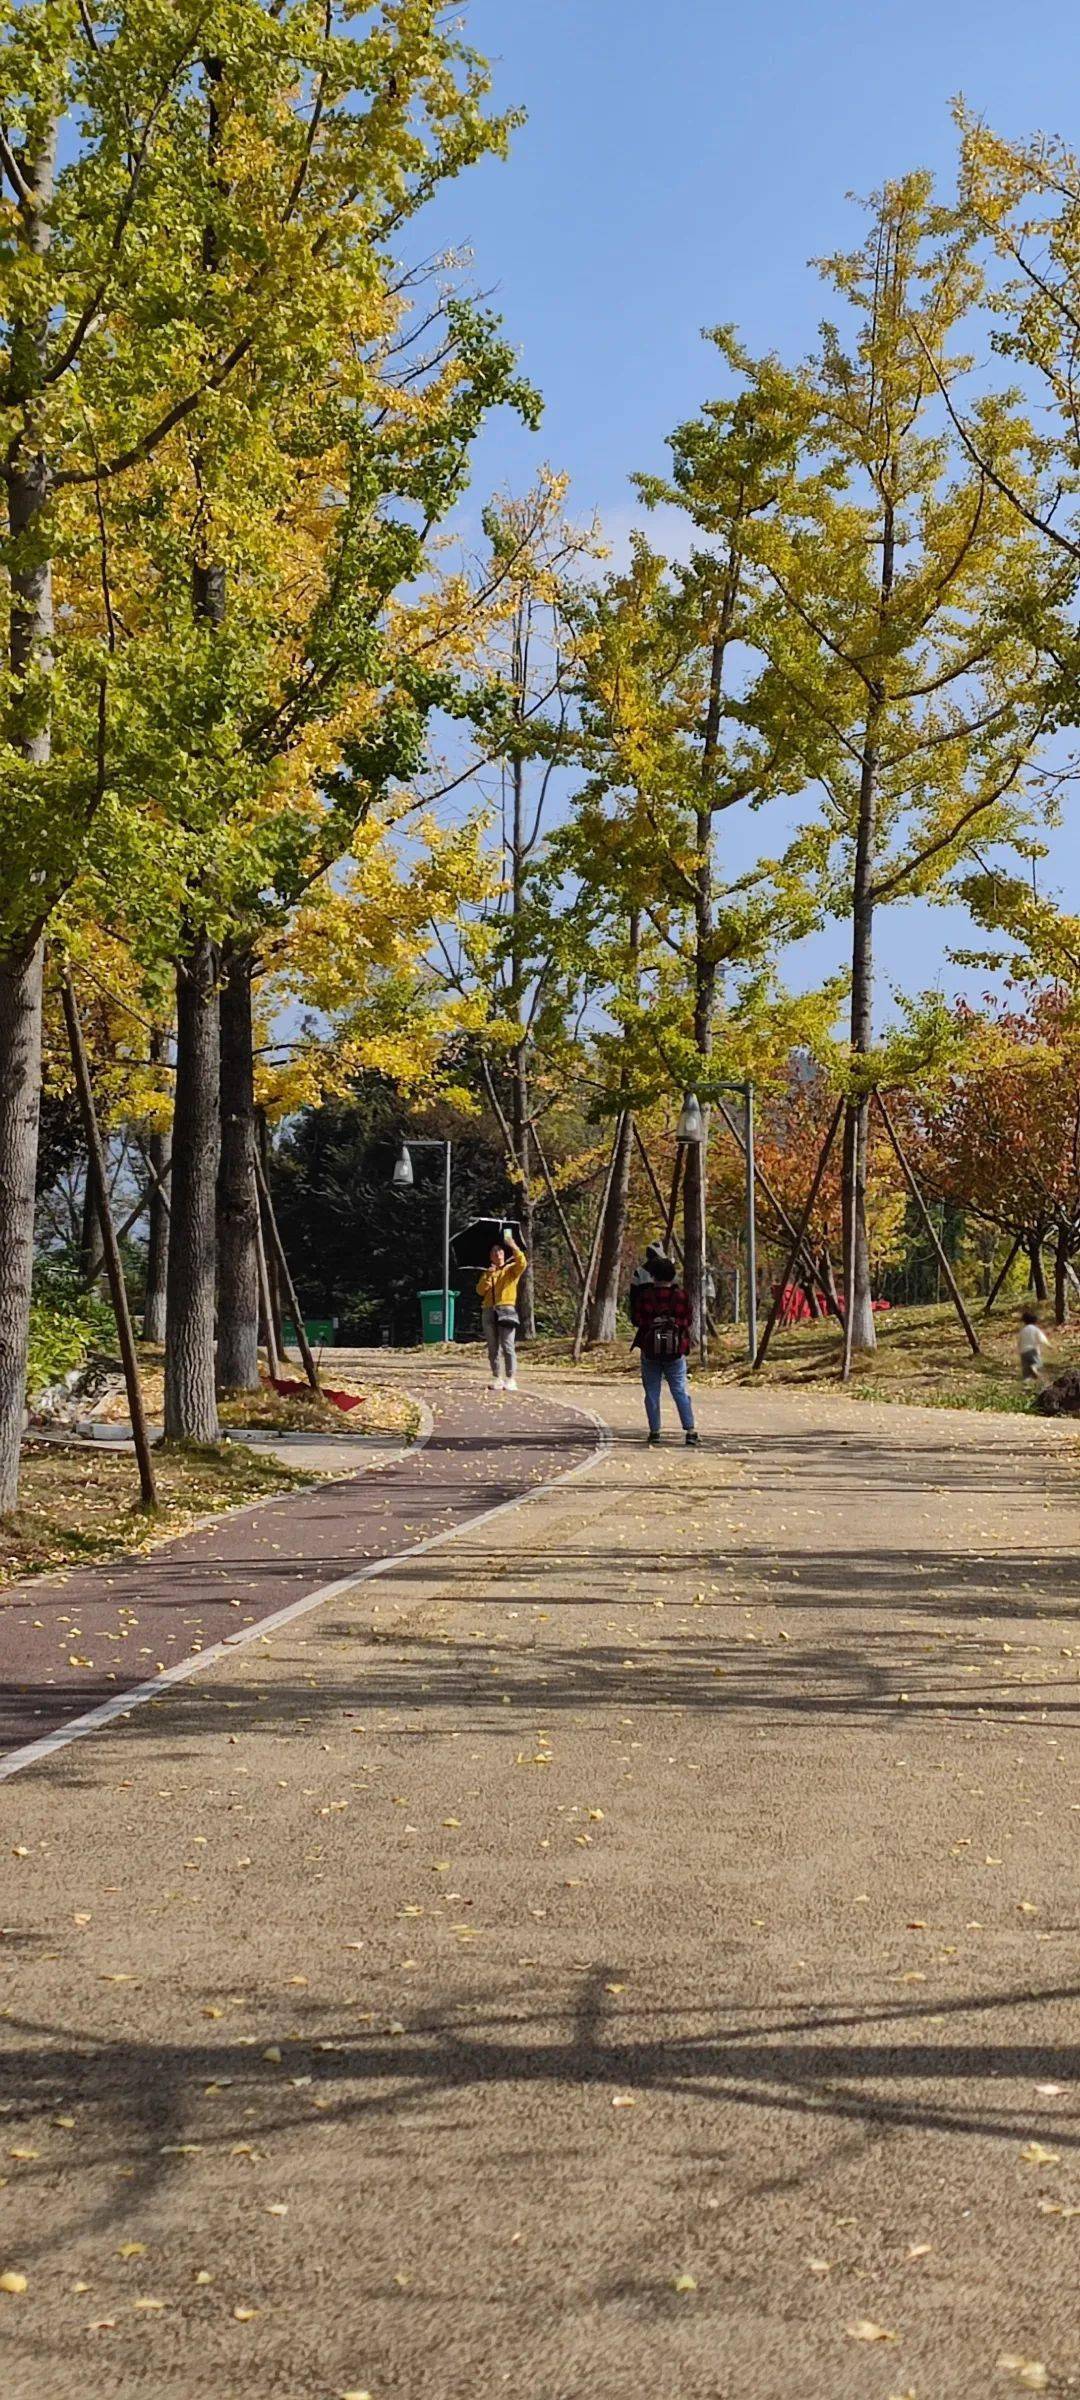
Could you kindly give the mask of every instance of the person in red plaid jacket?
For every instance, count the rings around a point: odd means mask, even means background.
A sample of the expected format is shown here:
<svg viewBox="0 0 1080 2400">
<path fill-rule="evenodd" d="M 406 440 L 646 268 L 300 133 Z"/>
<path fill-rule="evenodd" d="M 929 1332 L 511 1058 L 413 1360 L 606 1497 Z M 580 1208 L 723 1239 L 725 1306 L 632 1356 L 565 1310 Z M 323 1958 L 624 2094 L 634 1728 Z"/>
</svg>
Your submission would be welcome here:
<svg viewBox="0 0 1080 2400">
<path fill-rule="evenodd" d="M 665 1382 L 674 1401 L 688 1446 L 698 1445 L 692 1402 L 687 1382 L 687 1361 L 691 1344 L 691 1312 L 688 1294 L 676 1278 L 675 1263 L 660 1252 L 650 1252 L 651 1281 L 636 1286 L 633 1293 L 633 1317 L 636 1329 L 634 1346 L 639 1349 L 650 1447 L 658 1444 L 661 1437 L 661 1399 Z"/>
</svg>

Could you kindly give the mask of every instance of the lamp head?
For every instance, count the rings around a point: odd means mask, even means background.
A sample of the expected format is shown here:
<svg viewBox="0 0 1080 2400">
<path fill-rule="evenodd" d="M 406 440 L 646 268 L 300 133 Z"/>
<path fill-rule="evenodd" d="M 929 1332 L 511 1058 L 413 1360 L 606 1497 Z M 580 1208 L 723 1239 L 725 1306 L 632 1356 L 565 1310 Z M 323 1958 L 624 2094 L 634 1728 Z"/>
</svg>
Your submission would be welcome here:
<svg viewBox="0 0 1080 2400">
<path fill-rule="evenodd" d="M 695 1092 L 688 1092 L 685 1097 L 676 1132 L 676 1139 L 679 1143 L 698 1145 L 704 1141 L 704 1125 L 701 1109 Z"/>
<path fill-rule="evenodd" d="M 414 1177 L 411 1155 L 407 1146 L 403 1140 L 398 1156 L 395 1161 L 392 1174 L 392 1184 L 396 1189 L 409 1189 L 413 1187 Z"/>
</svg>

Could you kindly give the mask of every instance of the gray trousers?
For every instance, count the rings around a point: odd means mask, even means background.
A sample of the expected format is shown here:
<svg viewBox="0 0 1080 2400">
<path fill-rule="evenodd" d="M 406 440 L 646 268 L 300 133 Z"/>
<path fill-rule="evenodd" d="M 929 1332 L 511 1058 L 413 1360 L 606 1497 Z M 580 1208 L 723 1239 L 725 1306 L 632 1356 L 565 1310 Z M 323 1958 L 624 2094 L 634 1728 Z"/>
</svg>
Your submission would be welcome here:
<svg viewBox="0 0 1080 2400">
<path fill-rule="evenodd" d="M 482 1312 L 483 1326 L 492 1377 L 513 1380 L 516 1374 L 516 1325 L 500 1323 L 494 1307 L 484 1307 Z"/>
</svg>

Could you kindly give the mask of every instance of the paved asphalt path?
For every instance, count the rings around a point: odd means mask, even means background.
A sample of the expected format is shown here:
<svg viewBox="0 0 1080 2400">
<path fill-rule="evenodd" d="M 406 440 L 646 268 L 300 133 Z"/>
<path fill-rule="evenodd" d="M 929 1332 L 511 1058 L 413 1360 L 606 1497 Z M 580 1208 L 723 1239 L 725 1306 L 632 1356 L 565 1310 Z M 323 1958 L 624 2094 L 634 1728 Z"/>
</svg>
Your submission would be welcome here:
<svg viewBox="0 0 1080 2400">
<path fill-rule="evenodd" d="M 527 1491 L 586 1456 L 596 1442 L 595 1428 L 550 1398 L 488 1394 L 478 1376 L 457 1382 L 432 1377 L 435 1425 L 430 1441 L 404 1461 L 255 1505 L 134 1559 L 45 1578 L 0 1596 L 0 1757 L 284 1608 L 318 1587 L 341 1580 Z"/>
<path fill-rule="evenodd" d="M 705 1392 L 702 1449 L 644 1451 L 640 1396 L 630 1383 L 582 1381 L 616 1438 L 582 1473 L 223 1658 L 203 1676 L 0 1788 L 0 2394 L 10 2400 L 839 2400 L 1074 2400 L 1080 2389 L 1080 1581 L 1077 1432 L 1017 1418 L 873 1406 L 822 1393 Z M 456 1507 L 462 1469 L 454 1453 L 433 1499 Z"/>
</svg>

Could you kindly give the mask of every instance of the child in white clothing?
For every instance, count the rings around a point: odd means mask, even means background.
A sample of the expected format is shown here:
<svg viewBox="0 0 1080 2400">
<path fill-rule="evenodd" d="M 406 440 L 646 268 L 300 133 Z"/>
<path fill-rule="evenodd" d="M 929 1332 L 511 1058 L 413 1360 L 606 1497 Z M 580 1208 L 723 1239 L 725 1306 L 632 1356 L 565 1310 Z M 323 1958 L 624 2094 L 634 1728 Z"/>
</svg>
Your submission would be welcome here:
<svg viewBox="0 0 1080 2400">
<path fill-rule="evenodd" d="M 1022 1310 L 1022 1319 L 1018 1335 L 1018 1347 L 1021 1371 L 1023 1379 L 1034 1379 L 1042 1372 L 1047 1346 L 1046 1337 L 1039 1323 L 1037 1307 L 1028 1303 Z"/>
</svg>

